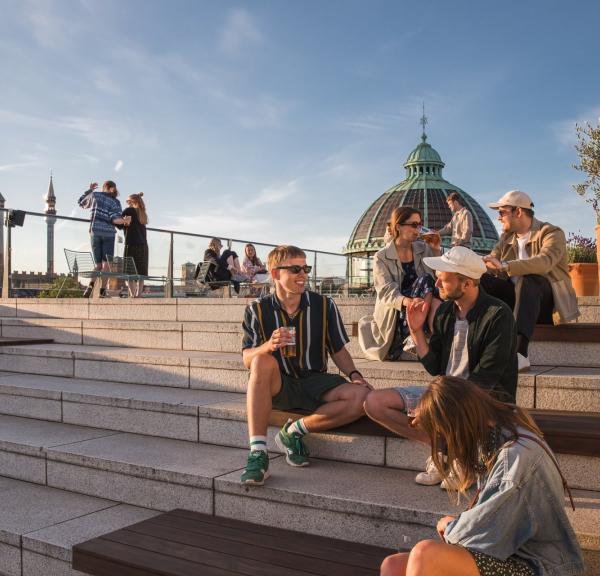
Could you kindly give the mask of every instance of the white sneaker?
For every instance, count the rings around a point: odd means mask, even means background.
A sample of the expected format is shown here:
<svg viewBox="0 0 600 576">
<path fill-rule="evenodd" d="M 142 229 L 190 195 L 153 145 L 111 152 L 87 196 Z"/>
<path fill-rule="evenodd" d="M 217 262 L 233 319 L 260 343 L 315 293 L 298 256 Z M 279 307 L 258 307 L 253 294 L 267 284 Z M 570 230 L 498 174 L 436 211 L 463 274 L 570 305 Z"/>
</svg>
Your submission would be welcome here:
<svg viewBox="0 0 600 576">
<path fill-rule="evenodd" d="M 424 472 L 417 474 L 415 478 L 415 482 L 421 485 L 425 485 L 430 486 L 442 483 L 442 477 L 435 465 L 431 457 L 429 457 L 426 462 L 426 468 Z"/>
<path fill-rule="evenodd" d="M 528 358 L 519 353 L 517 353 L 518 363 L 518 372 L 526 372 L 530 370 L 530 369 L 531 364 Z"/>
</svg>

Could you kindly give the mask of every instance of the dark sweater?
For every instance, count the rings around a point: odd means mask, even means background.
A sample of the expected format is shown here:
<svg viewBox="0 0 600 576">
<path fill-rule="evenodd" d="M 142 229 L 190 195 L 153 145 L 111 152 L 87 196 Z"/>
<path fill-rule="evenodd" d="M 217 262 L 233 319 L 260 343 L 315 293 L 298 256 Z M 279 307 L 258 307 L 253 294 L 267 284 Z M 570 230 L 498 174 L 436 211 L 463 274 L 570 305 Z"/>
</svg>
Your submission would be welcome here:
<svg viewBox="0 0 600 576">
<path fill-rule="evenodd" d="M 140 223 L 136 209 L 132 207 L 128 207 L 123 212 L 123 216 L 131 216 L 131 223 L 128 227 L 124 227 L 125 233 L 125 245 L 144 245 L 147 243 L 146 236 L 146 226 Z"/>
<path fill-rule="evenodd" d="M 468 350 L 470 379 L 500 398 L 515 403 L 518 374 L 516 347 L 516 327 L 512 311 L 505 303 L 487 294 L 480 288 L 478 297 L 473 307 L 466 315 L 469 326 L 467 342 Z M 449 300 L 442 303 L 435 316 L 433 330 L 427 355 L 420 359 L 426 370 L 433 376 L 445 374 L 452 345 L 456 315 L 456 308 L 453 301 Z"/>
</svg>

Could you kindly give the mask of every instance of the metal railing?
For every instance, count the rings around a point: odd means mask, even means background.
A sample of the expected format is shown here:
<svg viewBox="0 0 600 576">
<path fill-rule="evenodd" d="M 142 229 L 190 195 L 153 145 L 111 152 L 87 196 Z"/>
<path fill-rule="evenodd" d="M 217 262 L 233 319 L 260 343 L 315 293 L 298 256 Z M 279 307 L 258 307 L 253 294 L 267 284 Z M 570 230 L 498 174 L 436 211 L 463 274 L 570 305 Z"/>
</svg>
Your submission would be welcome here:
<svg viewBox="0 0 600 576">
<path fill-rule="evenodd" d="M 20 268 L 43 270 L 34 273 L 45 279 L 61 270 L 67 273 L 62 248 L 89 250 L 89 219 L 68 216 L 52 215 L 39 212 L 14 210 L 9 208 L 0 208 L 4 215 L 4 235 L 0 241 L 0 250 L 4 250 L 4 258 L 0 260 L 3 271 L 2 296 L 9 294 L 14 286 L 13 277 L 22 276 L 12 271 Z M 151 258 L 151 276 L 162 276 L 165 280 L 164 297 L 173 297 L 176 293 L 176 281 L 184 282 L 187 277 L 183 272 L 185 267 L 189 268 L 202 260 L 207 241 L 218 236 L 147 226 Z M 367 265 L 352 266 L 345 254 L 303 247 L 309 264 L 313 266 L 310 282 L 313 289 L 342 293 L 357 292 L 370 286 L 370 260 L 364 259 Z M 254 245 L 258 252 L 263 248 L 262 261 L 266 260 L 266 249 L 271 250 L 276 244 L 233 238 L 220 238 L 224 244 L 238 252 L 241 261 L 244 256 L 244 246 L 249 243 Z M 9 225 L 16 212 L 25 217 L 22 226 Z M 366 277 L 352 278 L 350 269 L 368 270 Z M 175 275 L 176 263 L 182 267 L 182 275 Z M 48 245 L 51 241 L 52 248 L 48 254 Z M 120 249 L 118 242 L 115 253 Z"/>
</svg>

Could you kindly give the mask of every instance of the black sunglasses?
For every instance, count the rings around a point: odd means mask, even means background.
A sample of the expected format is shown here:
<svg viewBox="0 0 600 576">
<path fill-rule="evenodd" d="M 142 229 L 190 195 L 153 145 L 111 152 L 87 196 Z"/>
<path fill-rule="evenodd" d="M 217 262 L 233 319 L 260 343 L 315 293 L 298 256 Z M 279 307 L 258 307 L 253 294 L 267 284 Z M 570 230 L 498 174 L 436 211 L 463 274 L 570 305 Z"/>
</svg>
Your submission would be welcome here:
<svg viewBox="0 0 600 576">
<path fill-rule="evenodd" d="M 423 226 L 422 222 L 411 222 L 409 223 L 403 223 L 399 225 L 404 226 L 409 226 L 415 229 L 421 228 Z"/>
<path fill-rule="evenodd" d="M 285 270 L 289 270 L 291 273 L 295 274 L 299 274 L 302 270 L 303 271 L 307 274 L 311 273 L 312 267 L 313 266 L 306 265 L 300 266 L 302 265 L 290 265 L 286 266 L 279 266 L 274 269 L 281 270 L 281 269 Z"/>
</svg>

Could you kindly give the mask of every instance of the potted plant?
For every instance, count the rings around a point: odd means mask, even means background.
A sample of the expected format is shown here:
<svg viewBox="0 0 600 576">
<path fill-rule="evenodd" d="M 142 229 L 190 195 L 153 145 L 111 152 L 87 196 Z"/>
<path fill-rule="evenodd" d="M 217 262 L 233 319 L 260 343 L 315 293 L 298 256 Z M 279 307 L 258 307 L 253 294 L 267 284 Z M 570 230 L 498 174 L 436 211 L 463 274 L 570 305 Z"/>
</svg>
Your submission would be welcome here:
<svg viewBox="0 0 600 576">
<path fill-rule="evenodd" d="M 575 235 L 571 234 L 567 241 L 567 254 L 569 265 L 569 271 L 574 289 L 578 296 L 597 296 L 599 293 L 599 282 L 597 248 L 597 243 L 591 238 L 587 238 L 580 235 Z"/>
<path fill-rule="evenodd" d="M 573 167 L 584 174 L 586 177 L 585 182 L 574 185 L 575 191 L 586 200 L 586 202 L 590 203 L 596 215 L 596 223 L 595 230 L 596 238 L 597 260 L 600 259 L 598 252 L 600 249 L 600 117 L 597 126 L 593 126 L 586 122 L 585 125 L 576 125 L 577 139 L 578 141 L 575 147 L 579 157 L 579 164 L 575 164 Z"/>
</svg>

